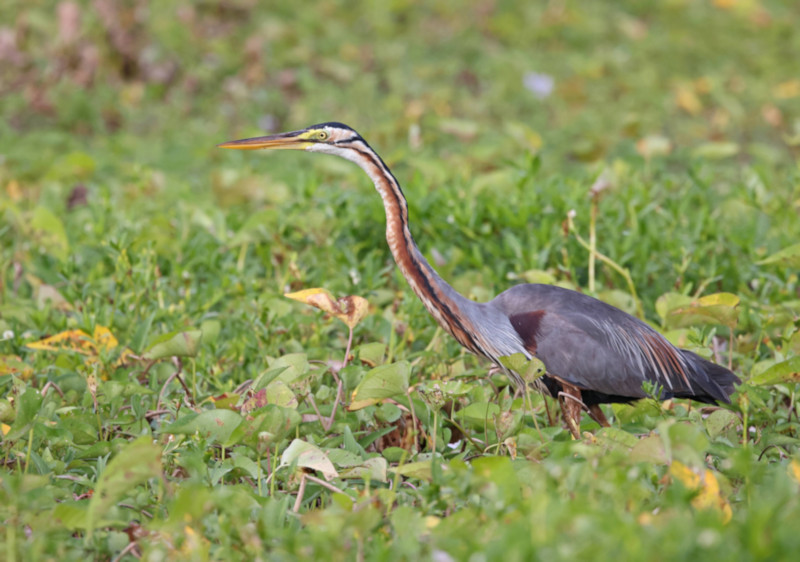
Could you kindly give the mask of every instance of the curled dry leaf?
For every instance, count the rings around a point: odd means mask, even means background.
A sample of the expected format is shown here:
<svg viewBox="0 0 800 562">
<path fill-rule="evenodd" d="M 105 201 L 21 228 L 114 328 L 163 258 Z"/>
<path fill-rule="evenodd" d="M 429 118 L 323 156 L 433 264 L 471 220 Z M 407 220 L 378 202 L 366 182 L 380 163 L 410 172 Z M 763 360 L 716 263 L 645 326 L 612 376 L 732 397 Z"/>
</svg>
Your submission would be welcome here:
<svg viewBox="0 0 800 562">
<path fill-rule="evenodd" d="M 292 293 L 288 293 L 283 296 L 305 303 L 318 308 L 334 316 L 339 319 L 352 329 L 362 320 L 368 311 L 368 301 L 362 297 L 356 296 L 347 296 L 337 299 L 327 290 L 320 288 L 313 288 Z"/>
</svg>

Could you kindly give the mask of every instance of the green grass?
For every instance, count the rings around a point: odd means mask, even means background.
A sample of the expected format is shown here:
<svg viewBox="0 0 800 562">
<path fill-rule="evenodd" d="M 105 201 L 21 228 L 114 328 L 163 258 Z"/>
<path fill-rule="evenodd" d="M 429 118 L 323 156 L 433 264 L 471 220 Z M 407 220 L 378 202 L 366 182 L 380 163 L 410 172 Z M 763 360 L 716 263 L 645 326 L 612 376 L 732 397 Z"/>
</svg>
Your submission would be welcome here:
<svg viewBox="0 0 800 562">
<path fill-rule="evenodd" d="M 781 261 L 768 258 L 800 241 L 800 78 L 786 54 L 799 51 L 800 10 L 790 2 L 535 3 L 495 2 L 328 2 L 312 4 L 132 2 L 130 10 L 86 2 L 37 4 L 5 1 L 0 44 L 0 454 L 0 552 L 2 559 L 295 559 L 299 557 L 341 559 L 787 559 L 800 550 L 800 408 L 797 401 L 800 346 L 799 249 Z M 597 203 L 597 249 L 629 272 L 646 319 L 674 341 L 732 366 L 745 382 L 729 406 L 707 409 L 682 401 L 606 408 L 614 427 L 602 430 L 585 416 L 581 441 L 547 419 L 556 404 L 536 394 L 528 411 L 499 375 L 494 375 L 437 327 L 396 270 L 386 245 L 381 204 L 362 172 L 345 161 L 297 153 L 233 153 L 213 148 L 218 142 L 332 120 L 357 127 L 393 170 L 409 199 L 412 228 L 424 253 L 457 290 L 484 301 L 516 283 L 541 278 L 588 292 L 590 254 L 577 240 L 590 238 L 591 188 L 600 178 L 610 185 Z M 354 359 L 339 371 L 349 336 L 346 325 L 282 294 L 315 287 L 368 299 L 369 313 L 353 330 Z M 28 347 L 40 339 L 71 331 L 78 348 L 99 326 L 108 328 L 119 344 L 49 351 Z M 628 284 L 618 272 L 598 261 L 596 295 L 633 311 Z M 723 293 L 735 294 L 739 305 L 700 309 L 706 318 L 667 313 L 683 300 Z M 342 405 L 376 396 L 374 382 L 398 389 L 392 400 L 350 412 Z M 554 91 L 541 100 L 522 84 L 531 71 L 554 78 Z M 339 377 L 344 397 L 327 431 L 315 416 L 332 414 Z M 457 448 L 447 446 L 457 427 L 464 433 Z M 564 232 L 572 209 L 576 232 Z M 689 471 L 705 482 L 693 487 Z"/>
</svg>

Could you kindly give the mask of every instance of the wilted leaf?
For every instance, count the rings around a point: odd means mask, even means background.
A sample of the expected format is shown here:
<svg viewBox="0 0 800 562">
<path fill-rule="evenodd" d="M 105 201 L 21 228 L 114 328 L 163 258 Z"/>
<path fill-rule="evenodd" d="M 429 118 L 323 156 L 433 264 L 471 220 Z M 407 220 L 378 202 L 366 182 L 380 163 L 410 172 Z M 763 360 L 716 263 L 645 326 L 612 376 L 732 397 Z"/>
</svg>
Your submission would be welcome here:
<svg viewBox="0 0 800 562">
<path fill-rule="evenodd" d="M 198 330 L 181 332 L 171 332 L 158 337 L 143 355 L 144 359 L 155 360 L 170 357 L 193 357 L 197 355 L 202 336 L 202 331 Z"/>
<path fill-rule="evenodd" d="M 161 448 L 153 442 L 151 437 L 143 436 L 132 442 L 120 451 L 108 464 L 98 479 L 94 494 L 90 500 L 88 518 L 90 536 L 94 525 L 109 509 L 131 489 L 150 478 L 158 477 L 161 473 Z"/>
<path fill-rule="evenodd" d="M 726 524 L 732 518 L 732 511 L 730 505 L 721 493 L 717 479 L 713 471 L 706 469 L 700 472 L 695 471 L 678 461 L 673 461 L 670 466 L 670 475 L 681 482 L 687 489 L 698 491 L 697 495 L 692 500 L 692 506 L 698 509 L 712 509 L 717 510 L 723 515 L 723 520 Z"/>
<path fill-rule="evenodd" d="M 355 327 L 363 318 L 367 314 L 369 305 L 367 300 L 358 296 L 346 296 L 336 300 L 329 291 L 319 288 L 314 288 L 297 292 L 285 294 L 284 296 L 316 307 L 334 316 L 342 321 L 351 329 Z"/>
<path fill-rule="evenodd" d="M 281 457 L 280 467 L 286 467 L 291 466 L 294 462 L 299 467 L 307 468 L 321 472 L 327 481 L 339 476 L 333 464 L 324 452 L 314 445 L 296 438 L 283 453 Z"/>
<path fill-rule="evenodd" d="M 367 373 L 352 394 L 352 401 L 348 408 L 352 411 L 358 410 L 377 403 L 384 399 L 406 394 L 409 385 L 410 365 L 406 360 L 386 365 L 378 366 Z"/>
<path fill-rule="evenodd" d="M 775 364 L 765 370 L 751 379 L 750 382 L 756 385 L 769 385 L 790 382 L 800 382 L 800 356 L 796 356 L 786 360 Z"/>
<path fill-rule="evenodd" d="M 774 264 L 786 267 L 800 268 L 800 243 L 798 243 L 783 249 L 772 255 L 756 263 L 759 265 L 767 265 Z"/>
</svg>

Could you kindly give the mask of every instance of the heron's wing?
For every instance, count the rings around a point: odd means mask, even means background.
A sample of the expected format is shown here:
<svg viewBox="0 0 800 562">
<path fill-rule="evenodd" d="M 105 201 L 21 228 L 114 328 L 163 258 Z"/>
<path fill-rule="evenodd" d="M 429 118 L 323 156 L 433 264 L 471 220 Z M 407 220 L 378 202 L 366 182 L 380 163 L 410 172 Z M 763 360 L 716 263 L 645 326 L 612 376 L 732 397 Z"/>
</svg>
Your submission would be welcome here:
<svg viewBox="0 0 800 562">
<path fill-rule="evenodd" d="M 692 360 L 646 324 L 616 308 L 580 293 L 545 285 L 521 285 L 503 293 L 492 303 L 504 310 L 528 352 L 542 360 L 550 374 L 580 388 L 614 396 L 640 398 L 645 396 L 642 385 L 645 380 L 661 385 L 665 396 L 692 396 L 697 395 L 699 379 L 709 379 L 704 373 L 697 373 Z M 712 394 L 726 395 L 721 390 Z"/>
</svg>

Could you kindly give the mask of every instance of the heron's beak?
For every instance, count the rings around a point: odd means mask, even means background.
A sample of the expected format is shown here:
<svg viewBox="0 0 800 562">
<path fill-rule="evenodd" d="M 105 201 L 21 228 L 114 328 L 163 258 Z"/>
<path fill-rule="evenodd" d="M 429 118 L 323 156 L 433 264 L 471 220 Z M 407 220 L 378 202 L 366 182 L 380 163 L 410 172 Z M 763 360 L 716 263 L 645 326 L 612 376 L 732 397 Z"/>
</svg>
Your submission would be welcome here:
<svg viewBox="0 0 800 562">
<path fill-rule="evenodd" d="M 308 131 L 302 130 L 297 131 L 272 135 L 225 142 L 217 145 L 218 148 L 245 150 L 268 149 L 291 149 L 304 150 L 313 143 L 308 141 L 306 137 Z"/>
</svg>

